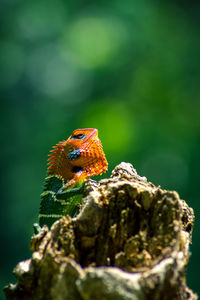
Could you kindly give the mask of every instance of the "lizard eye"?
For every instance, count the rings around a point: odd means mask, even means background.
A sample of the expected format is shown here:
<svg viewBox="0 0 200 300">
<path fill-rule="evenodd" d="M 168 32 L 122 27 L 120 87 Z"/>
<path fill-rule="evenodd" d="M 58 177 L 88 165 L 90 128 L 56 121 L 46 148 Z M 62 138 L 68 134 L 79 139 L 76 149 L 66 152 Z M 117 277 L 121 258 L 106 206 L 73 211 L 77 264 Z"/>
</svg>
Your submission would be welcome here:
<svg viewBox="0 0 200 300">
<path fill-rule="evenodd" d="M 71 139 L 79 139 L 83 140 L 87 137 L 86 136 L 85 134 L 79 134 L 72 136 Z"/>
</svg>

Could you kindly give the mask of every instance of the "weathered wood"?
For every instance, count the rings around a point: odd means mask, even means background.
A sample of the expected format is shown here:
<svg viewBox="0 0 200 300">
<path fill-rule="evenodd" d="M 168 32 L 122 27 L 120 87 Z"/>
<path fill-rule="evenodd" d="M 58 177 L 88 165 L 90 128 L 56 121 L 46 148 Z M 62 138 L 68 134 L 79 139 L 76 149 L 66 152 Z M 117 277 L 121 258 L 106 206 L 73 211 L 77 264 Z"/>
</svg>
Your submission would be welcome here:
<svg viewBox="0 0 200 300">
<path fill-rule="evenodd" d="M 180 199 L 176 192 L 164 190 L 147 181 L 146 177 L 140 177 L 130 163 L 122 163 L 114 169 L 110 178 L 101 180 L 98 184 L 90 180 L 85 186 L 85 196 L 79 215 L 75 218 L 64 217 L 53 225 L 50 232 L 45 225 L 41 232 L 32 238 L 31 247 L 34 252 L 31 259 L 19 263 L 14 270 L 17 280 L 17 284 L 11 284 L 5 288 L 6 299 L 50 299 L 90 300 L 100 299 L 128 300 L 145 299 L 197 299 L 196 295 L 186 286 L 186 269 L 189 257 L 189 247 L 194 217 L 192 208 L 188 207 L 185 201 Z"/>
</svg>

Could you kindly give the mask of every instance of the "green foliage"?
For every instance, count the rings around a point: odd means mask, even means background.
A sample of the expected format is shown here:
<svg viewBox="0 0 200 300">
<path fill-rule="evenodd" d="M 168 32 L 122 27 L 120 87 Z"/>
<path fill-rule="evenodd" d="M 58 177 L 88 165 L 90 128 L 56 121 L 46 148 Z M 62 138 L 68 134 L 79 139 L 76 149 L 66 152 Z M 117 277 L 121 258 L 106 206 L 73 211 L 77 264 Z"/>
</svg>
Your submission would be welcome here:
<svg viewBox="0 0 200 300">
<path fill-rule="evenodd" d="M 0 82 L 1 95 L 2 129 L 1 165 L 3 184 L 1 191 L 1 219 L 3 226 L 1 241 L 1 249 L 5 257 L 1 264 L 1 281 L 3 285 L 10 282 L 12 269 L 18 261 L 30 256 L 28 249 L 33 224 L 37 217 L 43 181 L 45 176 L 47 154 L 52 146 L 69 136 L 74 129 L 89 127 L 97 128 L 109 163 L 109 173 L 119 161 L 130 161 L 139 173 L 163 188 L 175 190 L 195 209 L 199 209 L 199 184 L 200 108 L 199 79 L 200 75 L 199 28 L 200 24 L 199 13 L 200 7 L 198 2 L 160 1 L 87 1 L 82 2 L 66 1 L 18 1 L 10 0 L 1 2 L 1 27 L 0 62 L 2 78 Z M 188 285 L 197 292 L 199 287 L 197 271 L 198 267 L 200 241 L 194 230 L 192 254 L 188 272 Z M 196 229 L 200 225 L 196 217 Z"/>
</svg>

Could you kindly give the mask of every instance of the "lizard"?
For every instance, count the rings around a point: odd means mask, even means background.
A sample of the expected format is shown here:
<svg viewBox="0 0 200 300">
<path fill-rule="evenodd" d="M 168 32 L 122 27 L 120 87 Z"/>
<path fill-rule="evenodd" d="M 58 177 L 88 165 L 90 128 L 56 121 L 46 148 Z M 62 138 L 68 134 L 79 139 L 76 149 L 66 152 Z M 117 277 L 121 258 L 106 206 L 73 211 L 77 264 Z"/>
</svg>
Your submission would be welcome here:
<svg viewBox="0 0 200 300">
<path fill-rule="evenodd" d="M 107 171 L 108 165 L 102 146 L 100 139 L 98 137 L 98 130 L 93 128 L 88 128 L 84 129 L 75 129 L 68 139 L 56 144 L 50 152 L 48 160 L 47 176 L 45 179 L 44 188 L 41 197 L 41 201 L 39 215 L 39 225 L 35 222 L 34 227 L 35 233 L 38 233 L 43 225 L 46 225 L 50 228 L 55 221 L 66 215 L 73 217 L 77 215 L 82 196 L 82 192 L 83 182 L 90 177 L 101 174 Z"/>
</svg>

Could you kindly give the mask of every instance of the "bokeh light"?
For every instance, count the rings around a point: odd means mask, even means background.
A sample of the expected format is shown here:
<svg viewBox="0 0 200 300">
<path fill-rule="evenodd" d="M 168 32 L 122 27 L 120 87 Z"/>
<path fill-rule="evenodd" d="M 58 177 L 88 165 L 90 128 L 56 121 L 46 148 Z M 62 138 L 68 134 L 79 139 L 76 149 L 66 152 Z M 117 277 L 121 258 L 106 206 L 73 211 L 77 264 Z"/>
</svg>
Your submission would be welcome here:
<svg viewBox="0 0 200 300">
<path fill-rule="evenodd" d="M 80 65 L 80 67 L 92 69 L 103 67 L 112 63 L 121 47 L 121 45 L 124 39 L 124 29 L 119 21 L 104 17 L 84 16 L 80 18 L 73 21 L 71 25 L 67 27 L 66 32 L 64 32 L 62 40 L 62 52 L 64 57 L 70 54 L 73 60 Z"/>
</svg>

